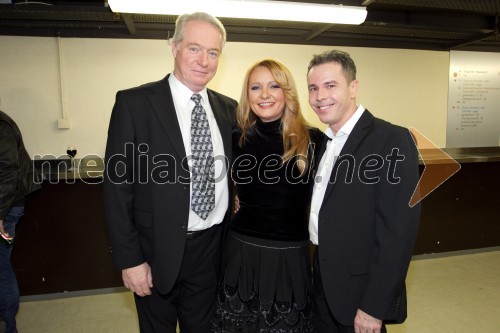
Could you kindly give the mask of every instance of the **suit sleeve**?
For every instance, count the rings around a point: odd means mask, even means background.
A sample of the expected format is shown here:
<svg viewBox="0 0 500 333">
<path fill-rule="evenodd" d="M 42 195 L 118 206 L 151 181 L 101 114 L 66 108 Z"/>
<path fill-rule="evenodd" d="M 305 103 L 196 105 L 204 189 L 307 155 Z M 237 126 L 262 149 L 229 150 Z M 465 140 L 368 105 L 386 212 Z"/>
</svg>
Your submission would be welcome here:
<svg viewBox="0 0 500 333">
<path fill-rule="evenodd" d="M 386 320 L 397 320 L 401 318 L 395 318 L 402 301 L 400 297 L 405 291 L 405 280 L 417 235 L 420 216 L 420 205 L 409 207 L 409 201 L 415 190 L 419 180 L 418 161 L 418 152 L 408 129 L 398 128 L 387 140 L 382 156 L 385 159 L 395 153 L 405 159 L 392 165 L 386 160 L 387 167 L 380 170 L 380 180 L 377 185 L 376 194 L 375 229 L 376 241 L 370 267 L 370 276 L 368 286 L 363 296 L 360 309 L 376 318 Z"/>
<path fill-rule="evenodd" d="M 135 142 L 134 125 L 130 109 L 124 93 L 118 92 L 109 125 L 105 156 L 106 170 L 104 178 L 104 194 L 106 219 L 112 247 L 112 255 L 114 263 L 118 268 L 122 269 L 137 266 L 145 261 L 141 249 L 137 232 L 134 221 L 133 207 L 134 203 L 134 158 L 132 152 L 127 152 L 127 148 L 133 147 Z"/>
</svg>

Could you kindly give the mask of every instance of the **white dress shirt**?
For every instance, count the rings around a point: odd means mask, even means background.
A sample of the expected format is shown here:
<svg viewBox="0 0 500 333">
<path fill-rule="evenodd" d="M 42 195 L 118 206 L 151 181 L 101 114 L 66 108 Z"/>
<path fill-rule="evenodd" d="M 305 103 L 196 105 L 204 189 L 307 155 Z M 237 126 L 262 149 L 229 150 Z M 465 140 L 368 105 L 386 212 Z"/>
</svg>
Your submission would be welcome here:
<svg viewBox="0 0 500 333">
<path fill-rule="evenodd" d="M 315 179 L 311 203 L 309 222 L 309 229 L 310 239 L 312 243 L 318 245 L 318 217 L 330 179 L 334 164 L 338 158 L 340 153 L 355 125 L 365 110 L 363 106 L 359 105 L 356 111 L 351 117 L 340 129 L 335 135 L 329 126 L 324 133 L 331 139 L 328 140 L 326 150 L 321 159 L 318 168 Z"/>
<path fill-rule="evenodd" d="M 229 199 L 226 166 L 223 162 L 225 159 L 225 153 L 222 138 L 215 118 L 208 99 L 207 89 L 205 88 L 198 93 L 201 95 L 201 103 L 206 112 L 210 128 L 213 145 L 215 165 L 215 207 L 205 220 L 201 219 L 191 208 L 189 213 L 188 228 L 189 231 L 197 231 L 206 229 L 222 221 L 228 208 L 228 201 Z M 179 81 L 172 72 L 168 79 L 171 90 L 176 113 L 180 128 L 187 157 L 191 156 L 191 114 L 196 104 L 191 99 L 193 92 Z M 191 167 L 191 160 L 189 159 L 188 167 Z M 190 196 L 192 195 L 192 185 L 191 183 Z"/>
</svg>

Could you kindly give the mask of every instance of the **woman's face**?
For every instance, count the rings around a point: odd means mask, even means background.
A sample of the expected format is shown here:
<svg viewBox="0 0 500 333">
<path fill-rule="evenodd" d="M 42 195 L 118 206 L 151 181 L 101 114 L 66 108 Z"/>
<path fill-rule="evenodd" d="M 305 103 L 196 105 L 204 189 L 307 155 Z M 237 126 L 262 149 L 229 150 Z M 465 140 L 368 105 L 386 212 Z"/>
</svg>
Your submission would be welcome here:
<svg viewBox="0 0 500 333">
<path fill-rule="evenodd" d="M 282 117 L 285 109 L 285 97 L 283 91 L 279 85 L 275 80 L 270 70 L 265 67 L 259 66 L 252 70 L 249 76 L 248 83 L 248 94 L 250 107 L 254 114 L 260 118 L 264 122 L 268 122 L 276 120 Z"/>
</svg>

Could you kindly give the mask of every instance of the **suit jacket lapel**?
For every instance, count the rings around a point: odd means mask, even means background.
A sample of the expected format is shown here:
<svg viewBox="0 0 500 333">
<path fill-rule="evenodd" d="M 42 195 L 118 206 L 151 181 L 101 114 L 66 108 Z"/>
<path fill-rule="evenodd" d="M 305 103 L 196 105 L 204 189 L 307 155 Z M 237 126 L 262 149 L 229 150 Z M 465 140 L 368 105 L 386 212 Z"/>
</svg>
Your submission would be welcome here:
<svg viewBox="0 0 500 333">
<path fill-rule="evenodd" d="M 330 139 L 325 133 L 324 138 L 324 140 L 323 138 L 321 145 L 317 151 L 318 152 L 314 162 L 314 171 L 312 179 L 316 179 L 317 172 L 319 171 L 318 168 L 322 158 L 326 151 L 327 144 Z"/>
<path fill-rule="evenodd" d="M 317 157 L 318 164 L 321 159 L 326 151 L 327 144 L 330 140 L 330 138 L 326 135 L 324 135 L 325 137 L 323 141 L 322 142 L 319 152 L 318 159 Z"/>
<path fill-rule="evenodd" d="M 152 87 L 153 92 L 149 97 L 159 121 L 163 128 L 165 133 L 178 155 L 181 160 L 186 156 L 186 152 L 183 141 L 181 131 L 177 117 L 170 87 L 168 81 L 168 75 L 156 85 Z"/>
<path fill-rule="evenodd" d="M 220 99 L 208 88 L 207 93 L 209 98 L 209 102 L 213 112 L 215 118 L 223 141 L 225 155 L 228 163 L 231 159 L 232 147 L 231 148 L 232 141 L 231 132 L 232 130 L 231 125 L 231 121 L 228 115 L 228 111 L 225 106 L 222 105 Z"/>
<path fill-rule="evenodd" d="M 354 155 L 357 149 L 360 144 L 364 139 L 369 131 L 374 117 L 368 110 L 365 110 L 360 118 L 354 127 L 340 153 L 339 157 L 343 155 Z M 324 200 L 330 195 L 336 183 L 334 183 L 332 179 L 334 175 L 333 171 L 325 193 Z M 337 179 L 343 179 L 341 176 Z M 357 164 L 360 161 L 356 161 Z"/>
</svg>

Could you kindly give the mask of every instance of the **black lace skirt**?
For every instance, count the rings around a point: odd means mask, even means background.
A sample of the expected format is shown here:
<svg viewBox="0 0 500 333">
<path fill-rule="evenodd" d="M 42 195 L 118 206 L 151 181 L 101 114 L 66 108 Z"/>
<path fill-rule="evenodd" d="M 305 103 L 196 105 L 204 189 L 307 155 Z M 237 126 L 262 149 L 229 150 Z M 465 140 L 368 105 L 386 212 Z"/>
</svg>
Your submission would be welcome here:
<svg viewBox="0 0 500 333">
<path fill-rule="evenodd" d="M 276 241 L 257 238 L 230 232 L 225 245 L 224 265 L 225 269 L 223 278 L 219 286 L 216 304 L 216 313 L 212 321 L 212 332 L 221 333 L 305 333 L 314 332 L 310 298 L 311 278 L 311 272 L 309 260 L 309 241 Z"/>
</svg>

